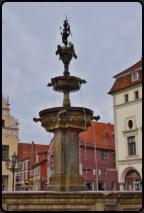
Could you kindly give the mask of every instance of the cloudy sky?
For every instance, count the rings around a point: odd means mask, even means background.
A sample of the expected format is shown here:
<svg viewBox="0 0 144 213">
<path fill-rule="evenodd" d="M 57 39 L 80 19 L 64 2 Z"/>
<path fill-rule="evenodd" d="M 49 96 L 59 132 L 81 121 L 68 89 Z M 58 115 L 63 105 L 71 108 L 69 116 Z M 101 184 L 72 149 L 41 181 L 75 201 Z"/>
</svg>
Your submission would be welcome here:
<svg viewBox="0 0 144 213">
<path fill-rule="evenodd" d="M 88 108 L 94 111 L 95 116 L 100 115 L 100 122 L 108 123 L 109 122 L 113 124 L 113 101 L 112 96 L 107 94 L 111 88 L 115 80 L 113 76 L 128 68 L 140 60 L 142 55 L 142 5 L 138 2 L 108 2 L 86 2 L 80 3 L 76 2 L 72 3 L 66 2 L 62 3 L 36 2 L 5 2 L 2 7 L 2 94 L 6 99 L 9 94 L 10 110 L 10 114 L 19 120 L 19 142 L 30 143 L 33 141 L 37 144 L 48 144 L 54 135 L 47 132 L 41 126 L 40 122 L 37 123 L 33 122 L 33 117 L 39 117 L 39 111 L 48 108 L 62 106 L 63 98 L 63 94 L 58 92 L 54 92 L 52 88 L 46 85 L 51 82 L 51 78 L 63 75 L 64 70 L 62 61 L 59 61 L 59 57 L 55 53 L 57 49 L 57 45 L 63 45 L 60 33 L 60 26 L 63 27 L 63 21 L 66 13 L 73 37 L 69 36 L 68 41 L 71 41 L 74 45 L 77 58 L 71 61 L 69 70 L 71 75 L 79 77 L 86 80 L 88 84 L 83 84 L 81 90 L 70 94 L 71 106 L 75 106 Z"/>
</svg>

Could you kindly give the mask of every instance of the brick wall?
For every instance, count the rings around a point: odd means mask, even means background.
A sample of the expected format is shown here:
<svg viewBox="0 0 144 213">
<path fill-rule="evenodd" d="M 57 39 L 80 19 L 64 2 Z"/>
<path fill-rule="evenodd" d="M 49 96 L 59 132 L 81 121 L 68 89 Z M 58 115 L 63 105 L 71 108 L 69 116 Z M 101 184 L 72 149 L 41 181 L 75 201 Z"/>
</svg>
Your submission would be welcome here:
<svg viewBox="0 0 144 213">
<path fill-rule="evenodd" d="M 105 149 L 106 152 L 106 160 L 102 160 L 101 153 L 102 150 L 105 150 L 103 149 L 98 149 L 96 150 L 97 164 L 98 178 L 98 182 L 105 182 L 106 188 L 106 190 L 112 190 L 112 182 L 115 182 L 116 190 L 118 190 L 118 176 L 117 171 L 113 171 L 116 170 L 116 166 L 114 165 L 112 165 L 115 160 L 115 159 L 112 155 L 112 151 L 109 151 Z M 93 181 L 94 183 L 94 190 L 97 190 L 97 182 L 96 175 L 93 174 L 93 169 L 97 168 L 96 167 L 95 158 L 95 149 L 91 148 L 85 148 L 80 146 L 79 149 L 79 163 L 82 163 L 82 176 L 83 176 L 85 181 Z M 107 171 L 107 175 L 104 175 L 104 170 L 106 170 Z M 101 169 L 101 175 L 99 175 L 99 169 Z M 86 149 L 86 153 L 85 151 Z M 107 181 L 106 179 L 107 177 Z"/>
</svg>

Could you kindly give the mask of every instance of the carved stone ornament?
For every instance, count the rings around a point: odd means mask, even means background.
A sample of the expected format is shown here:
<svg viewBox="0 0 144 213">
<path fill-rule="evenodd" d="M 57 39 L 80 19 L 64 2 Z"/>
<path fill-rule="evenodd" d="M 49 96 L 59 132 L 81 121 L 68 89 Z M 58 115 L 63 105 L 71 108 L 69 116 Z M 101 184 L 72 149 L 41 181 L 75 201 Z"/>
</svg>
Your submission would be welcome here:
<svg viewBox="0 0 144 213">
<path fill-rule="evenodd" d="M 117 204 L 105 204 L 104 211 L 118 211 L 118 207 Z"/>
</svg>

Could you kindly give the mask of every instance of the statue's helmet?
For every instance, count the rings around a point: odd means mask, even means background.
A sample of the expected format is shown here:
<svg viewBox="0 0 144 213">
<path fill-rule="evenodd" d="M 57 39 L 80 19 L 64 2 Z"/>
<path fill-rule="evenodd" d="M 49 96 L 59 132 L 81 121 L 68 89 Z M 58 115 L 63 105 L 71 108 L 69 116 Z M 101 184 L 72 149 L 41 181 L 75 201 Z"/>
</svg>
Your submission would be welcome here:
<svg viewBox="0 0 144 213">
<path fill-rule="evenodd" d="M 67 20 L 65 20 L 63 26 L 66 27 L 67 27 L 68 23 L 67 24 Z"/>
</svg>

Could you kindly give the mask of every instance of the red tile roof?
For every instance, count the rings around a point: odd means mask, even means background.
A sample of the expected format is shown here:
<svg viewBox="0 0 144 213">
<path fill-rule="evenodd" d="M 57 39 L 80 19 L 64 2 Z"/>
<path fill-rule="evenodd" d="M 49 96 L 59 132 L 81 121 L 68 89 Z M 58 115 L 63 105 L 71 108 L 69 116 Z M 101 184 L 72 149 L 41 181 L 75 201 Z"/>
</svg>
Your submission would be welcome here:
<svg viewBox="0 0 144 213">
<path fill-rule="evenodd" d="M 20 156 L 22 159 L 25 159 L 31 156 L 31 152 L 27 152 L 29 153 L 26 153 Z"/>
<path fill-rule="evenodd" d="M 26 143 L 18 143 L 18 147 L 17 154 L 18 152 L 17 156 L 18 154 L 18 159 L 24 154 L 30 152 L 31 150 L 31 148 L 32 144 Z"/>
<path fill-rule="evenodd" d="M 92 120 L 90 128 L 89 126 L 86 132 L 81 132 L 79 135 L 79 143 L 83 145 L 85 145 L 85 138 L 86 140 L 86 145 L 88 146 L 95 147 L 94 138 L 94 129 L 95 131 L 95 137 L 96 147 L 102 148 L 115 149 L 115 143 L 112 138 L 112 132 L 114 132 L 114 125 L 110 124 L 103 123 L 97 122 L 93 122 Z M 108 131 L 108 141 L 106 141 L 105 136 L 105 131 Z M 94 123 L 94 127 L 93 129 L 93 125 Z M 87 132 L 87 136 L 86 138 L 86 134 Z"/>
<path fill-rule="evenodd" d="M 127 69 L 116 75 L 113 77 L 115 78 L 123 74 L 135 69 L 142 67 L 142 57 L 140 61 L 139 61 L 135 64 Z"/>
<path fill-rule="evenodd" d="M 115 91 L 126 88 L 126 87 L 134 85 L 134 84 L 142 82 L 142 72 L 139 72 L 139 79 L 137 81 L 133 81 L 133 83 L 131 79 L 131 74 L 129 75 L 127 75 L 121 78 L 118 78 L 115 83 L 113 87 L 110 91 L 109 94 Z"/>
<path fill-rule="evenodd" d="M 44 153 L 49 149 L 49 145 L 41 145 L 35 144 L 36 146 L 36 153 Z"/>
<path fill-rule="evenodd" d="M 111 89 L 108 93 L 108 94 L 112 94 L 110 93 L 117 91 L 121 89 L 123 89 L 130 86 L 134 85 L 138 83 L 141 83 L 142 81 L 142 72 L 140 71 L 138 71 L 139 75 L 139 79 L 136 81 L 132 81 L 131 74 L 126 75 L 120 78 L 117 78 L 113 85 Z M 114 76 L 115 78 L 119 76 L 137 68 L 143 67 L 142 66 L 142 60 L 138 62 L 137 63 L 126 70 L 122 72 L 115 76 Z"/>
<path fill-rule="evenodd" d="M 21 157 L 23 156 L 21 155 L 27 154 L 31 151 L 32 147 L 32 144 L 28 143 L 30 144 L 26 143 L 18 143 L 18 147 L 17 154 L 18 152 L 17 156 L 18 154 L 18 159 Z M 42 153 L 46 152 L 49 148 L 49 145 L 35 144 L 34 145 L 36 153 Z M 24 155 L 26 156 L 28 155 Z"/>
</svg>

